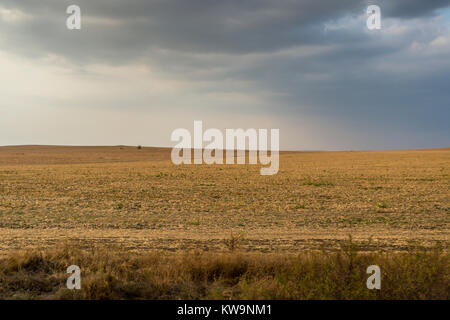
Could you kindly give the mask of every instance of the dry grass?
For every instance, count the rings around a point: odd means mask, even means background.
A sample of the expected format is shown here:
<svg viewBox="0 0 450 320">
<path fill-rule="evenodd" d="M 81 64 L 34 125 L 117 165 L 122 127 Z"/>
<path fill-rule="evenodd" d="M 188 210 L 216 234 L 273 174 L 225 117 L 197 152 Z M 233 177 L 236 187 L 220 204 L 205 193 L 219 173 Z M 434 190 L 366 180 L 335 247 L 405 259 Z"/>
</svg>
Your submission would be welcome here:
<svg viewBox="0 0 450 320">
<path fill-rule="evenodd" d="M 75 245 L 42 251 L 17 252 L 0 261 L 0 298 L 15 299 L 450 299 L 450 288 L 449 255 L 437 247 L 430 250 L 414 249 L 407 253 L 379 253 L 361 254 L 354 243 L 347 241 L 338 252 L 331 254 L 319 252 L 296 255 L 288 254 L 244 254 L 240 252 L 214 254 L 202 252 L 189 252 L 173 254 L 158 252 L 132 253 L 110 248 L 79 250 Z M 379 265 L 382 271 L 382 290 L 369 290 L 366 286 L 366 268 L 372 264 Z M 73 263 L 81 267 L 81 290 L 70 290 L 64 287 L 68 276 L 65 272 L 66 268 Z"/>
</svg>

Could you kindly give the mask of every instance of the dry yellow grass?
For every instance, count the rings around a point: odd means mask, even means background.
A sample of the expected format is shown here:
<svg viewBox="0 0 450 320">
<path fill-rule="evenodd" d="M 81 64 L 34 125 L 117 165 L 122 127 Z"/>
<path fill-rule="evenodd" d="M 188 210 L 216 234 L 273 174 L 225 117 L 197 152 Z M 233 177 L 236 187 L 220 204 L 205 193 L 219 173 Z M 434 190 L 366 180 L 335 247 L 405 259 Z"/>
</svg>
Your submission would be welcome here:
<svg viewBox="0 0 450 320">
<path fill-rule="evenodd" d="M 80 251 L 77 242 L 51 249 L 11 252 L 6 258 L 0 258 L 0 299 L 229 299 L 450 299 L 450 280 L 449 255 L 438 246 L 431 249 L 413 248 L 406 252 L 392 254 L 376 252 L 360 254 L 358 245 L 348 240 L 341 244 L 339 251 L 331 253 L 325 252 L 312 252 L 295 255 L 286 253 L 244 253 L 239 250 L 225 253 L 193 252 L 172 253 L 155 251 L 134 253 L 115 247 L 95 247 Z M 81 290 L 68 290 L 65 285 L 68 275 L 65 271 L 67 266 L 77 264 L 81 269 Z M 381 290 L 368 290 L 366 286 L 367 275 L 366 268 L 374 263 L 381 268 Z"/>
<path fill-rule="evenodd" d="M 191 249 L 226 251 L 231 232 L 240 238 L 238 245 L 242 251 L 283 252 L 296 252 L 306 249 L 334 249 L 351 233 L 356 242 L 372 238 L 372 246 L 365 249 L 380 249 L 388 251 L 405 251 L 412 242 L 430 246 L 438 242 L 446 249 L 449 245 L 450 215 L 450 149 L 359 152 L 281 152 L 279 174 L 272 176 L 259 176 L 259 165 L 191 165 L 175 166 L 170 162 L 170 149 L 123 147 L 58 147 L 24 146 L 22 147 L 0 147 L 0 254 L 6 254 L 13 249 L 51 246 L 65 240 L 81 240 L 86 247 L 96 244 L 114 244 L 126 249 L 137 250 L 159 249 L 173 251 Z"/>
</svg>

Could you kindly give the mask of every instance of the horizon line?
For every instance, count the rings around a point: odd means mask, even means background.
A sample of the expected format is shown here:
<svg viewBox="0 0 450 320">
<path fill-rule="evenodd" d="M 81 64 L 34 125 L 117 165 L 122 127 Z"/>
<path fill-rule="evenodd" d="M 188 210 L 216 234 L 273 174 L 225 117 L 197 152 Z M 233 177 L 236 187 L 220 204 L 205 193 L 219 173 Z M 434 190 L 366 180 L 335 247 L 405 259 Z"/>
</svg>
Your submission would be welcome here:
<svg viewBox="0 0 450 320">
<path fill-rule="evenodd" d="M 308 149 L 310 150 L 302 149 L 304 150 L 299 149 L 295 150 L 289 149 L 280 149 L 279 152 L 365 152 L 388 151 L 416 151 L 439 150 L 450 149 L 450 145 L 446 147 L 438 147 L 416 148 L 394 149 L 352 149 L 332 150 Z M 96 148 L 108 148 L 119 147 L 136 148 L 140 147 L 142 148 L 165 149 L 174 149 L 174 147 L 158 146 L 131 145 L 74 145 L 42 144 L 25 144 L 21 145 L 0 145 L 0 148 L 13 147 L 70 147 L 77 148 L 75 147 Z M 234 151 L 242 151 L 242 149 L 234 149 Z M 246 153 L 251 150 L 245 149 Z M 194 148 L 188 148 L 192 150 L 197 150 Z M 206 148 L 202 148 L 202 150 L 209 150 Z M 222 149 L 222 151 L 226 151 L 229 149 Z M 271 151 L 269 148 L 267 151 Z"/>
</svg>

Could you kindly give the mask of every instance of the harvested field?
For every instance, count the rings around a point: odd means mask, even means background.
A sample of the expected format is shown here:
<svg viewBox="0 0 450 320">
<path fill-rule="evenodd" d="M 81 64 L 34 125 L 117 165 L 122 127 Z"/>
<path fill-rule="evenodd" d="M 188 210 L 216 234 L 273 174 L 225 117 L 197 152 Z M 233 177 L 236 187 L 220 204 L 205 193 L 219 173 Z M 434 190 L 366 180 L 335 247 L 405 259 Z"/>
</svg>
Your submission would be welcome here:
<svg viewBox="0 0 450 320">
<path fill-rule="evenodd" d="M 94 299 L 110 298 L 187 299 L 221 298 L 252 299 L 373 299 L 448 299 L 450 289 L 448 269 L 449 258 L 450 200 L 449 195 L 450 149 L 359 152 L 281 152 L 279 174 L 261 177 L 258 165 L 172 165 L 169 149 L 125 147 L 56 147 L 0 147 L 0 298 L 71 298 Z M 65 268 L 72 263 L 82 265 L 85 277 L 83 290 L 74 292 L 64 288 Z M 370 264 L 380 264 L 383 270 L 383 290 L 377 293 L 365 288 L 366 268 Z"/>
<path fill-rule="evenodd" d="M 170 162 L 170 149 L 123 147 L 57 147 L 23 146 L 24 147 L 0 147 L 0 252 L 3 254 L 12 249 L 50 246 L 64 240 L 82 240 L 87 247 L 92 243 L 115 244 L 127 249 L 157 249 L 174 251 L 187 249 L 226 250 L 226 240 L 231 237 L 238 237 L 241 248 L 247 251 L 275 252 L 327 248 L 331 250 L 350 234 L 357 241 L 372 238 L 373 248 L 397 251 L 405 250 L 411 242 L 429 246 L 440 243 L 447 249 L 449 242 L 450 214 L 450 149 L 398 151 L 350 152 L 285 152 L 280 154 L 280 172 L 273 176 L 259 176 L 259 165 L 189 165 L 175 166 Z"/>
</svg>

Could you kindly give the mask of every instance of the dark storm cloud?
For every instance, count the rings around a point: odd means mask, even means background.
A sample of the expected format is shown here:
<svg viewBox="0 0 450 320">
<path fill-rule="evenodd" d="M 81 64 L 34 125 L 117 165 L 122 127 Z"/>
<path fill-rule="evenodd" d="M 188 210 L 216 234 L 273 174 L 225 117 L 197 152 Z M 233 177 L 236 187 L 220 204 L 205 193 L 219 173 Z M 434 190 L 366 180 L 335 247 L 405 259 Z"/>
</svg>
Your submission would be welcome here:
<svg viewBox="0 0 450 320">
<path fill-rule="evenodd" d="M 361 11 L 362 7 L 360 1 L 330 1 L 324 4 L 314 0 L 300 1 L 135 1 L 76 1 L 82 8 L 84 20 L 82 32 L 69 34 L 64 25 L 66 7 L 71 1 L 6 1 L 6 7 L 18 8 L 32 15 L 33 19 L 24 25 L 14 26 L 15 36 L 19 33 L 22 41 L 18 43 L 23 51 L 29 49 L 32 54 L 38 51 L 49 51 L 68 56 L 76 56 L 80 59 L 112 59 L 116 62 L 145 55 L 146 50 L 161 48 L 196 53 L 244 53 L 276 50 L 284 47 L 317 41 L 317 36 L 311 27 L 348 11 Z M 29 42 L 29 48 L 24 47 L 24 41 Z M 13 43 L 15 39 L 12 35 L 9 40 Z M 110 21 L 102 24 L 102 19 Z M 10 29 L 5 24 L 3 28 Z"/>
<path fill-rule="evenodd" d="M 383 12 L 385 16 L 389 17 L 406 18 L 410 18 L 428 16 L 433 14 L 436 9 L 448 7 L 450 6 L 450 1 L 446 0 L 430 0 L 426 1 L 416 0 L 383 0 L 379 1 L 367 1 L 371 4 L 376 4 L 383 8 Z"/>
<path fill-rule="evenodd" d="M 53 54 L 61 56 L 82 68 L 92 63 L 102 63 L 116 65 L 139 62 L 193 83 L 202 82 L 203 86 L 196 86 L 197 93 L 244 90 L 256 94 L 263 92 L 271 96 L 259 111 L 297 115 L 308 114 L 330 117 L 348 126 L 364 123 L 370 132 L 399 129 L 412 133 L 419 130 L 435 133 L 437 146 L 448 144 L 450 134 L 446 121 L 449 117 L 450 93 L 445 87 L 450 82 L 449 41 L 448 27 L 430 22 L 437 10 L 449 7 L 450 1 L 396 0 L 362 1 L 358 0 L 298 1 L 201 0 L 157 1 L 135 0 L 81 0 L 75 1 L 45 0 L 2 0 L 0 8 L 17 9 L 30 16 L 14 24 L 0 19 L 0 49 L 33 58 Z M 369 33 L 365 26 L 365 18 L 359 20 L 370 3 L 381 6 L 383 28 Z M 65 26 L 66 6 L 77 3 L 82 9 L 83 20 L 82 31 L 68 31 Z M 390 29 L 386 20 L 396 21 Z M 434 48 L 432 42 L 444 44 Z"/>
<path fill-rule="evenodd" d="M 45 1 L 17 0 L 4 0 L 2 5 L 8 8 L 17 8 L 33 16 L 29 22 L 11 29 L 4 25 L 2 27 L 15 33 L 9 40 L 14 43 L 14 38 L 20 36 L 16 43 L 23 51 L 28 50 L 35 54 L 36 50 L 49 51 L 68 56 L 75 55 L 80 59 L 114 59 L 114 62 L 136 58 L 152 48 L 161 48 L 201 53 L 209 52 L 242 54 L 252 52 L 271 51 L 295 45 L 326 41 L 321 34 L 321 24 L 348 14 L 361 14 L 370 1 L 351 0 L 329 1 L 306 0 L 302 1 L 269 0 L 249 1 L 227 0 L 199 1 L 187 0 L 179 1 L 163 0 L 155 1 L 139 0 L 119 1 L 103 0 L 89 1 L 85 0 L 71 1 L 49 0 Z M 383 11 L 383 16 L 406 17 L 428 15 L 436 9 L 444 7 L 449 2 L 439 1 L 401 0 L 403 1 L 380 1 Z M 66 7 L 73 3 L 80 5 L 85 19 L 82 32 L 69 34 L 64 25 Z M 24 47 L 23 41 L 29 42 L 29 48 Z"/>
</svg>

